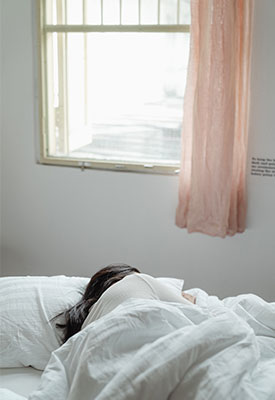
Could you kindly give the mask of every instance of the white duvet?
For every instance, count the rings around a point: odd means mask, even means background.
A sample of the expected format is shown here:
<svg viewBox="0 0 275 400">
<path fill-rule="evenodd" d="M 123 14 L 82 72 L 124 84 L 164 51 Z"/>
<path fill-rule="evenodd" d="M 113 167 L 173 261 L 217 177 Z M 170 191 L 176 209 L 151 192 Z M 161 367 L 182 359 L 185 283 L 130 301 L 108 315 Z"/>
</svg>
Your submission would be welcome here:
<svg viewBox="0 0 275 400">
<path fill-rule="evenodd" d="M 147 400 L 186 400 L 261 399 L 275 400 L 275 303 L 267 303 L 255 295 L 242 295 L 220 301 L 217 297 L 209 296 L 203 291 L 195 289 L 189 292 L 197 295 L 197 305 L 187 305 L 149 300 L 130 299 L 101 319 L 88 326 L 53 353 L 46 369 L 43 374 L 39 388 L 29 396 L 28 400 L 101 400 L 105 399 L 120 400 L 126 399 Z M 0 400 L 18 400 L 23 398 L 6 390 L 0 390 Z"/>
</svg>

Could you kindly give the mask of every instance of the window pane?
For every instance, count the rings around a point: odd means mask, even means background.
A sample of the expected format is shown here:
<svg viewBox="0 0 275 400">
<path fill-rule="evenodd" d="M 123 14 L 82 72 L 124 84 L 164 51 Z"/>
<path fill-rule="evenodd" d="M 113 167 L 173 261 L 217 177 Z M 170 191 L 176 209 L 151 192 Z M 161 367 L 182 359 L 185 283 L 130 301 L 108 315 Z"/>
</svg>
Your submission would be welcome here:
<svg viewBox="0 0 275 400">
<path fill-rule="evenodd" d="M 122 24 L 128 25 L 133 24 L 138 24 L 138 17 L 139 13 L 138 6 L 138 0 L 123 0 L 122 3 Z"/>
<path fill-rule="evenodd" d="M 161 0 L 160 7 L 160 23 L 163 24 L 176 24 L 177 22 L 177 10 L 178 0 Z"/>
<path fill-rule="evenodd" d="M 83 22 L 83 7 L 82 9 L 83 4 L 82 0 L 66 0 L 67 22 L 69 24 L 82 24 Z M 56 0 L 59 1 L 61 0 Z"/>
<path fill-rule="evenodd" d="M 137 24 L 139 21 L 139 12 L 140 10 L 141 24 L 157 24 L 159 15 L 161 24 L 185 24 L 189 25 L 191 20 L 190 9 L 190 0 L 45 0 L 45 18 L 47 24 L 81 24 L 85 22 L 88 24 L 101 24 L 101 5 L 103 5 L 103 23 L 113 25 L 120 23 L 120 1 L 122 6 L 121 9 L 122 23 L 126 25 L 129 24 Z M 85 18 L 83 15 L 83 3 L 86 11 Z"/>
<path fill-rule="evenodd" d="M 85 80 L 87 73 L 85 69 L 84 48 L 85 50 L 85 34 L 79 33 L 69 33 L 67 41 L 67 101 L 68 111 L 67 116 L 68 128 L 68 153 L 83 145 L 91 142 L 92 138 L 91 132 L 87 124 L 86 108 L 87 94 L 87 83 Z"/>
<path fill-rule="evenodd" d="M 86 23 L 89 24 L 100 24 L 101 22 L 101 0 L 86 0 Z"/>
<path fill-rule="evenodd" d="M 103 21 L 104 25 L 112 25 L 119 24 L 120 12 L 120 4 L 119 0 L 103 0 Z"/>
<path fill-rule="evenodd" d="M 89 158 L 100 160 L 121 161 L 168 164 L 178 164 L 180 157 L 180 139 L 183 108 L 183 98 L 189 46 L 189 35 L 181 33 L 91 33 L 87 34 L 71 33 L 67 35 L 67 88 L 62 88 L 62 82 L 55 78 L 52 83 L 59 86 L 51 91 L 56 94 L 66 90 L 68 106 L 67 122 L 61 123 L 56 120 L 56 137 L 59 141 L 59 125 L 67 127 L 69 135 L 68 148 L 63 153 L 72 157 Z M 62 145 L 57 145 L 56 154 L 62 155 Z M 87 57 L 85 62 L 85 39 L 86 43 Z M 62 80 L 63 75 L 59 72 Z"/>
<path fill-rule="evenodd" d="M 102 161 L 166 165 L 179 165 L 181 132 L 183 113 L 183 100 L 189 52 L 189 33 L 156 32 L 152 33 L 114 32 L 72 32 L 66 33 L 50 32 L 46 33 L 46 77 L 43 81 L 45 91 L 43 108 L 46 121 L 44 127 L 47 132 L 47 154 L 51 156 Z M 120 16 L 122 25 L 140 24 L 144 25 L 190 23 L 190 0 L 44 0 L 47 24 L 101 24 L 116 25 L 120 23 Z M 83 6 L 87 12 L 84 17 Z"/>
<path fill-rule="evenodd" d="M 152 1 L 144 0 L 140 0 L 141 6 L 141 23 L 144 24 L 157 24 L 158 22 L 158 0 L 150 0 Z"/>
<path fill-rule="evenodd" d="M 191 13 L 190 4 L 190 0 L 180 0 L 180 14 L 179 23 L 182 24 L 190 25 L 191 23 Z"/>
</svg>

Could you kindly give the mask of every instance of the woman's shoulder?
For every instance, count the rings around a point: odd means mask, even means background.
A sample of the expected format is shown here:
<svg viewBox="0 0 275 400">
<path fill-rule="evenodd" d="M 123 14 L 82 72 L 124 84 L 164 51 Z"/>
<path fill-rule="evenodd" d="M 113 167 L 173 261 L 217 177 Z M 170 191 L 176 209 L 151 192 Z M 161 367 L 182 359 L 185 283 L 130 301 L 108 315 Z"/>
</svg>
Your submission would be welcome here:
<svg viewBox="0 0 275 400">
<path fill-rule="evenodd" d="M 139 279 L 142 279 L 148 281 L 154 281 L 156 278 L 148 274 L 142 273 L 138 273 L 134 275 L 137 275 Z"/>
</svg>

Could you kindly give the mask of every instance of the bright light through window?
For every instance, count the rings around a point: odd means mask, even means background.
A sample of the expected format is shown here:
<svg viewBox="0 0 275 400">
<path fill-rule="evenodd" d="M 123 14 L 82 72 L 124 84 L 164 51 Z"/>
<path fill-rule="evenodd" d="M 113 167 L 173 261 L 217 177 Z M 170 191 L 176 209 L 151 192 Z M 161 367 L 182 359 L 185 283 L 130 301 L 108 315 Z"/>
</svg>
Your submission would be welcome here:
<svg viewBox="0 0 275 400">
<path fill-rule="evenodd" d="M 183 112 L 183 100 L 189 51 L 189 0 L 83 0 L 47 0 L 41 2 L 42 27 L 42 76 L 44 136 L 43 153 L 45 159 L 74 161 L 85 161 L 87 165 L 106 168 L 119 165 L 127 169 L 134 169 L 135 165 L 146 168 L 150 167 L 178 167 L 180 159 L 180 141 Z"/>
</svg>

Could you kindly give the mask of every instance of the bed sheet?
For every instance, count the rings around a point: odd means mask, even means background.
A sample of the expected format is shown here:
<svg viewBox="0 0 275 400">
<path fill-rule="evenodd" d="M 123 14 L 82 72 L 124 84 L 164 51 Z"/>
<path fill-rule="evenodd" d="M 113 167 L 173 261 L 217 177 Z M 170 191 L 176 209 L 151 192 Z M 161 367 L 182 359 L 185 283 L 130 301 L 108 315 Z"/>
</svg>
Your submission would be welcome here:
<svg viewBox="0 0 275 400">
<path fill-rule="evenodd" d="M 30 367 L 23 367 L 21 368 L 0 368 L 0 388 L 8 389 L 22 396 L 26 397 L 33 391 L 37 389 L 43 371 L 40 371 Z"/>
<path fill-rule="evenodd" d="M 51 354 L 51 358 L 39 382 L 40 371 L 30 370 L 31 374 L 36 374 L 37 389 L 29 395 L 28 400 L 107 400 L 183 400 L 219 400 L 223 399 L 232 400 L 275 400 L 275 303 L 268 303 L 251 293 L 221 300 L 199 289 L 194 289 L 187 292 L 196 296 L 196 304 L 169 303 L 145 299 L 129 299 L 105 316 L 91 324 L 68 340 L 65 344 Z M 23 375 L 23 386 L 20 382 L 21 374 L 28 374 L 24 367 L 16 377 L 16 369 L 6 371 L 12 385 L 8 385 L 7 379 L 0 393 L 0 400 L 26 400 L 26 381 Z"/>
<path fill-rule="evenodd" d="M 270 400 L 275 398 L 275 303 L 268 303 L 256 296 L 249 294 L 221 300 L 198 289 L 191 292 L 197 299 L 196 305 L 190 304 L 169 303 L 145 299 L 129 299 L 105 316 L 91 324 L 68 340 L 65 344 L 53 353 L 42 377 L 38 390 L 32 393 L 28 400 L 104 400 L 108 399 L 117 400 L 212 400 Z M 19 400 L 7 396 L 4 400 Z"/>
</svg>

